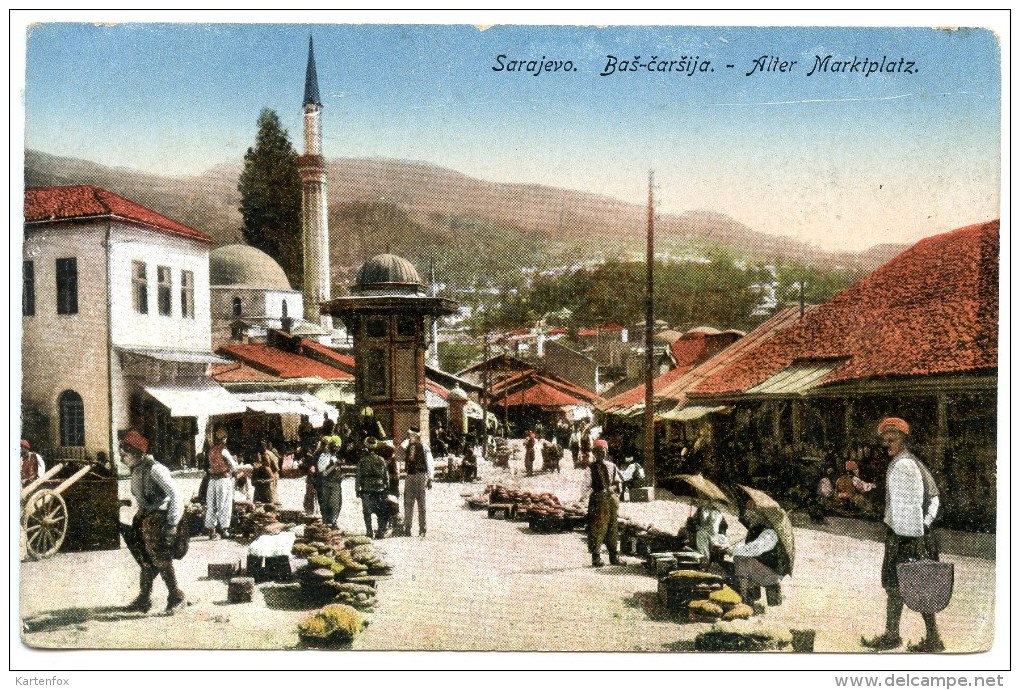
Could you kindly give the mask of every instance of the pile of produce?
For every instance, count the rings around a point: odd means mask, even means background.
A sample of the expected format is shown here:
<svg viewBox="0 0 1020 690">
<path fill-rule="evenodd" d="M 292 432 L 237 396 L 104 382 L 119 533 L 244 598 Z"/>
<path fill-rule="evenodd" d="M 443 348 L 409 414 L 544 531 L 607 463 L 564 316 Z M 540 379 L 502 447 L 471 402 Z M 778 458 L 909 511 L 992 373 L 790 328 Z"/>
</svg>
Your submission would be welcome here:
<svg viewBox="0 0 1020 690">
<path fill-rule="evenodd" d="M 689 602 L 688 607 L 689 621 L 694 622 L 715 622 L 721 619 L 725 621 L 750 618 L 753 614 L 753 609 L 744 603 L 738 593 L 727 585 L 710 593 L 706 599 L 696 599 Z"/>
<path fill-rule="evenodd" d="M 545 532 L 567 530 L 584 525 L 586 518 L 586 511 L 579 503 L 563 504 L 555 494 L 547 492 L 541 493 L 511 488 L 501 485 L 488 485 L 480 496 L 465 496 L 469 508 L 482 509 L 497 504 L 513 506 L 510 512 L 516 519 L 528 521 L 535 531 Z"/>
<path fill-rule="evenodd" d="M 236 535 L 251 540 L 266 534 L 276 534 L 293 525 L 282 521 L 277 507 L 273 504 L 235 502 L 231 524 L 231 530 Z"/>
<path fill-rule="evenodd" d="M 291 554 L 308 562 L 296 572 L 302 591 L 312 599 L 327 600 L 365 610 L 371 610 L 376 602 L 376 579 L 391 573 L 392 567 L 376 550 L 371 539 L 361 535 L 345 536 L 342 531 L 329 528 L 318 523 L 306 526 L 304 535 L 295 542 Z"/>
<path fill-rule="evenodd" d="M 311 647 L 335 647 L 349 645 L 367 624 L 359 612 L 350 606 L 339 604 L 330 604 L 298 624 L 298 634 L 302 643 Z"/>
</svg>

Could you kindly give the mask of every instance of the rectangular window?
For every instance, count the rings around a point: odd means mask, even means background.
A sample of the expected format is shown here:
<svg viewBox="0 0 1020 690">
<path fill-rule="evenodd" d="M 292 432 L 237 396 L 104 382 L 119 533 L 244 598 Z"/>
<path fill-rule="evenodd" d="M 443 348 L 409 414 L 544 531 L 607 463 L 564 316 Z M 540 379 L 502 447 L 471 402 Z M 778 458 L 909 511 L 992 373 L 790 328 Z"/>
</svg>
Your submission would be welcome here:
<svg viewBox="0 0 1020 690">
<path fill-rule="evenodd" d="M 33 316 L 35 313 L 35 292 L 34 261 L 23 261 L 23 316 Z"/>
<path fill-rule="evenodd" d="M 147 274 L 146 263 L 139 261 L 132 261 L 132 289 L 134 308 L 137 313 L 144 314 L 148 314 L 148 301 Z"/>
<path fill-rule="evenodd" d="M 398 337 L 413 337 L 416 333 L 416 317 L 400 316 L 397 319 L 397 333 Z"/>
<path fill-rule="evenodd" d="M 194 305 L 194 273 L 191 271 L 183 270 L 181 278 L 181 309 L 182 317 L 187 318 L 195 318 Z"/>
<path fill-rule="evenodd" d="M 62 258 L 56 260 L 57 314 L 78 314 L 78 281 L 77 262 L 76 258 Z"/>
<path fill-rule="evenodd" d="M 171 268 L 163 266 L 157 266 L 157 278 L 158 290 L 157 294 L 158 310 L 160 315 L 170 316 L 172 313 L 172 285 Z"/>
<path fill-rule="evenodd" d="M 372 398 L 386 398 L 389 394 L 389 373 L 387 363 L 387 351 L 380 348 L 366 349 L 366 359 L 364 371 L 365 377 L 364 388 L 366 396 Z"/>
<path fill-rule="evenodd" d="M 366 336 L 370 338 L 383 338 L 387 337 L 388 331 L 388 325 L 389 319 L 386 317 L 372 317 L 367 319 L 366 324 Z"/>
</svg>

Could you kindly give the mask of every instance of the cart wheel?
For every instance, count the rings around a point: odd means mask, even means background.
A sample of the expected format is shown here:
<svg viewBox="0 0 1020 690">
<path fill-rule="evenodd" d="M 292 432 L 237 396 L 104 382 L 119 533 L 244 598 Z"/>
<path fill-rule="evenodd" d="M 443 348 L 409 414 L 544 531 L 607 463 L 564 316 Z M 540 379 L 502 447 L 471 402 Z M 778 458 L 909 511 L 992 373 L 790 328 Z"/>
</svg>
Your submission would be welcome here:
<svg viewBox="0 0 1020 690">
<path fill-rule="evenodd" d="M 29 556 L 36 560 L 47 558 L 57 553 L 64 541 L 68 528 L 68 513 L 66 504 L 61 495 L 49 489 L 42 489 L 28 497 L 23 512 L 22 523 L 26 536 L 26 549 Z"/>
</svg>

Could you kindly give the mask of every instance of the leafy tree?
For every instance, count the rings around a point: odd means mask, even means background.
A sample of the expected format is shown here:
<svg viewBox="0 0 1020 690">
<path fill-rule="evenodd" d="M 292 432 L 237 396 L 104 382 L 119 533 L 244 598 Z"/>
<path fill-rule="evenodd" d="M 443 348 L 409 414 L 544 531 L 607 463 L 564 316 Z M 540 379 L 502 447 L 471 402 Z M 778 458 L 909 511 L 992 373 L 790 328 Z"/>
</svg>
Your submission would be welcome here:
<svg viewBox="0 0 1020 690">
<path fill-rule="evenodd" d="M 248 149 L 238 187 L 241 196 L 240 209 L 244 223 L 243 235 L 248 244 L 261 250 L 273 257 L 281 264 L 293 287 L 301 289 L 303 264 L 301 213 L 302 200 L 297 155 L 276 113 L 269 109 L 263 109 L 258 119 L 258 129 L 255 146 Z"/>
<path fill-rule="evenodd" d="M 775 262 L 775 287 L 777 299 L 781 305 L 785 303 L 796 303 L 800 298 L 800 293 L 803 285 L 804 301 L 808 304 L 820 304 L 828 300 L 840 291 L 862 277 L 865 273 L 858 267 L 841 267 L 825 268 L 792 260 L 780 259 Z"/>
</svg>

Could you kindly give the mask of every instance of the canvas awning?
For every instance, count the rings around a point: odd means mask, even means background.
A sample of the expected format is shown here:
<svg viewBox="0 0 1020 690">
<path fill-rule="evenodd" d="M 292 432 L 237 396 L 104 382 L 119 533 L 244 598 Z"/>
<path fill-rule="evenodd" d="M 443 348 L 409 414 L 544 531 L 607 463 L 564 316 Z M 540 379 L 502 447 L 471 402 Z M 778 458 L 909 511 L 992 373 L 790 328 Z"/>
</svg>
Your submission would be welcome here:
<svg viewBox="0 0 1020 690">
<path fill-rule="evenodd" d="M 219 385 L 187 384 L 144 387 L 145 392 L 170 410 L 171 417 L 206 417 L 218 415 L 243 413 L 247 408 L 246 404 Z"/>
<path fill-rule="evenodd" d="M 843 361 L 823 361 L 825 362 L 795 363 L 764 381 L 746 390 L 744 395 L 801 395 L 818 386 L 826 376 L 832 372 Z"/>
<path fill-rule="evenodd" d="M 572 422 L 579 421 L 583 419 L 591 419 L 593 415 L 591 407 L 580 405 L 568 405 L 563 407 L 563 410 L 566 414 L 567 419 Z"/>
<path fill-rule="evenodd" d="M 301 415 L 309 417 L 313 426 L 321 426 L 321 418 L 328 417 L 335 422 L 339 416 L 338 410 L 325 402 L 308 393 L 270 392 L 258 392 L 256 393 L 237 393 L 236 397 L 244 403 L 248 409 L 268 414 L 291 415 Z"/>
<path fill-rule="evenodd" d="M 231 360 L 221 357 L 209 351 L 199 350 L 189 350 L 166 348 L 132 347 L 125 347 L 121 346 L 116 348 L 121 352 L 136 356 L 163 362 L 204 364 L 217 363 L 230 363 Z"/>
<path fill-rule="evenodd" d="M 341 402 L 346 404 L 353 405 L 355 401 L 355 396 L 353 391 L 346 387 L 339 386 L 334 384 L 329 384 L 316 389 L 313 393 L 314 397 L 325 402 Z"/>
<path fill-rule="evenodd" d="M 661 419 L 673 421 L 692 421 L 713 413 L 724 412 L 730 409 L 726 406 L 678 405 L 672 409 L 656 416 Z"/>
</svg>

